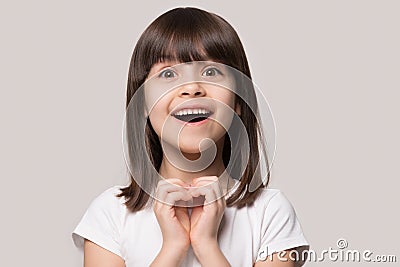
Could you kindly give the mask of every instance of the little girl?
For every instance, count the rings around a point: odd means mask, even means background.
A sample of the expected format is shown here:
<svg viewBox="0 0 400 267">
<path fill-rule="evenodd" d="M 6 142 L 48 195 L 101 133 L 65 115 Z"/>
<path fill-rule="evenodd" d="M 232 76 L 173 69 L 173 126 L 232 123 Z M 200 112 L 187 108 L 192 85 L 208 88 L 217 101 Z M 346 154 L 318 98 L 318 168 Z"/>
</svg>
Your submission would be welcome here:
<svg viewBox="0 0 400 267">
<path fill-rule="evenodd" d="M 113 186 L 95 198 L 72 234 L 76 246 L 84 250 L 84 267 L 199 266 L 229 266 L 284 267 L 303 266 L 304 259 L 294 258 L 309 248 L 292 205 L 279 190 L 267 188 L 269 172 L 263 180 L 259 167 L 265 149 L 258 117 L 257 101 L 246 56 L 240 40 L 232 26 L 219 16 L 196 8 L 176 8 L 163 14 L 150 24 L 138 41 L 133 53 L 128 77 L 125 130 L 127 164 L 131 174 L 129 186 Z"/>
</svg>

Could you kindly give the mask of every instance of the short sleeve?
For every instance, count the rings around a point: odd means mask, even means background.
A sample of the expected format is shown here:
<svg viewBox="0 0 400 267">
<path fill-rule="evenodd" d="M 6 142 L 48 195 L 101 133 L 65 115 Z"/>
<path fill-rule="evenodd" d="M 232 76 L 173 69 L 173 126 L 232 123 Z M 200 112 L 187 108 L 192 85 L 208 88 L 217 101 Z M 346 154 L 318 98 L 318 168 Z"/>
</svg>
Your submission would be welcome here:
<svg viewBox="0 0 400 267">
<path fill-rule="evenodd" d="M 122 258 L 120 246 L 120 231 L 122 223 L 123 209 L 123 204 L 116 195 L 119 193 L 119 188 L 115 186 L 103 192 L 92 201 L 81 220 L 76 227 L 72 234 L 72 238 L 76 246 L 83 252 L 84 239 L 87 239 L 108 250 Z"/>
<path fill-rule="evenodd" d="M 262 227 L 262 235 L 260 248 L 258 252 L 256 261 L 264 260 L 273 253 L 295 248 L 300 256 L 299 259 L 301 259 L 302 252 L 309 249 L 309 245 L 303 234 L 303 232 L 295 211 L 293 207 L 289 201 L 281 191 L 275 189 L 275 194 L 270 198 L 263 216 Z M 303 260 L 296 263 L 296 267 L 301 267 L 306 259 Z"/>
</svg>

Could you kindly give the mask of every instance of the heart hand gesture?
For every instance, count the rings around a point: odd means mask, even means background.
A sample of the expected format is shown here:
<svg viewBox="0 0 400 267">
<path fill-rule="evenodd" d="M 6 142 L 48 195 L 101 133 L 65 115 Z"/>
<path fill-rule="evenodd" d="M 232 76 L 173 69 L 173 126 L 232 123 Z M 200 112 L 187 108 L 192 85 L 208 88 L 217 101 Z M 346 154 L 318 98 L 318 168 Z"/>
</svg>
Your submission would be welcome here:
<svg viewBox="0 0 400 267">
<path fill-rule="evenodd" d="M 219 248 L 217 239 L 219 226 L 222 220 L 226 205 L 219 183 L 217 176 L 206 176 L 197 178 L 192 180 L 192 184 L 188 185 L 179 179 L 168 179 L 160 181 L 157 187 L 156 194 L 157 200 L 154 206 L 154 211 L 162 232 L 163 238 L 163 248 L 159 255 L 163 255 L 169 259 L 173 258 L 173 262 L 177 263 L 181 262 L 186 254 L 187 250 L 191 244 L 194 252 L 202 265 L 206 265 L 210 262 L 221 262 L 222 266 L 227 263 L 226 259 Z M 205 200 L 198 206 L 192 207 L 192 212 L 190 218 L 188 212 L 187 207 L 180 207 L 176 206 L 176 202 L 188 201 L 201 198 Z M 175 256 L 165 250 L 172 247 L 175 251 Z M 160 258 L 158 262 L 163 262 Z"/>
</svg>

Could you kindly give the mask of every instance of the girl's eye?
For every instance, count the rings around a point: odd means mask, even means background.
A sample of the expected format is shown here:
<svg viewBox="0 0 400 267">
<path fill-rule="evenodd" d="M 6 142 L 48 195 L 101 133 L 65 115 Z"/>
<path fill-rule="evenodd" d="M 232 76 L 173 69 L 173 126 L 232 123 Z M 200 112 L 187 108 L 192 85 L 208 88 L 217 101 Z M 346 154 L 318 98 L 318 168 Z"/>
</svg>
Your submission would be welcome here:
<svg viewBox="0 0 400 267">
<path fill-rule="evenodd" d="M 168 79 L 176 77 L 177 74 L 174 71 L 170 69 L 167 69 L 163 71 L 157 76 L 159 77 Z"/>
<path fill-rule="evenodd" d="M 202 75 L 205 76 L 216 76 L 222 74 L 221 71 L 220 72 L 217 68 L 213 67 L 211 68 L 209 68 L 204 71 Z"/>
</svg>

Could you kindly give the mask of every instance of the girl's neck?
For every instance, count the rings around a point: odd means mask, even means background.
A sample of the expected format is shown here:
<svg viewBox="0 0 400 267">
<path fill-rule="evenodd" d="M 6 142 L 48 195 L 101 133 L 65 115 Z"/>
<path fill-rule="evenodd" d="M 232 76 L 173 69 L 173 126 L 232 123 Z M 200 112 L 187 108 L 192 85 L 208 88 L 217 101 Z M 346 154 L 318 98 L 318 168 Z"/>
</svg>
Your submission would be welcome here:
<svg viewBox="0 0 400 267">
<path fill-rule="evenodd" d="M 165 179 L 172 178 L 177 178 L 181 180 L 187 184 L 192 184 L 192 179 L 200 177 L 209 176 L 215 176 L 220 177 L 222 173 L 226 170 L 223 162 L 222 151 L 224 143 L 224 138 L 222 138 L 216 142 L 217 152 L 214 160 L 208 167 L 203 170 L 196 172 L 186 171 L 176 167 L 175 165 L 171 163 L 164 154 L 159 171 L 160 175 Z M 200 153 L 196 154 L 189 154 L 181 153 L 189 160 L 194 160 L 200 157 Z M 233 178 L 228 178 L 228 181 L 223 181 L 230 185 L 234 184 Z"/>
</svg>

